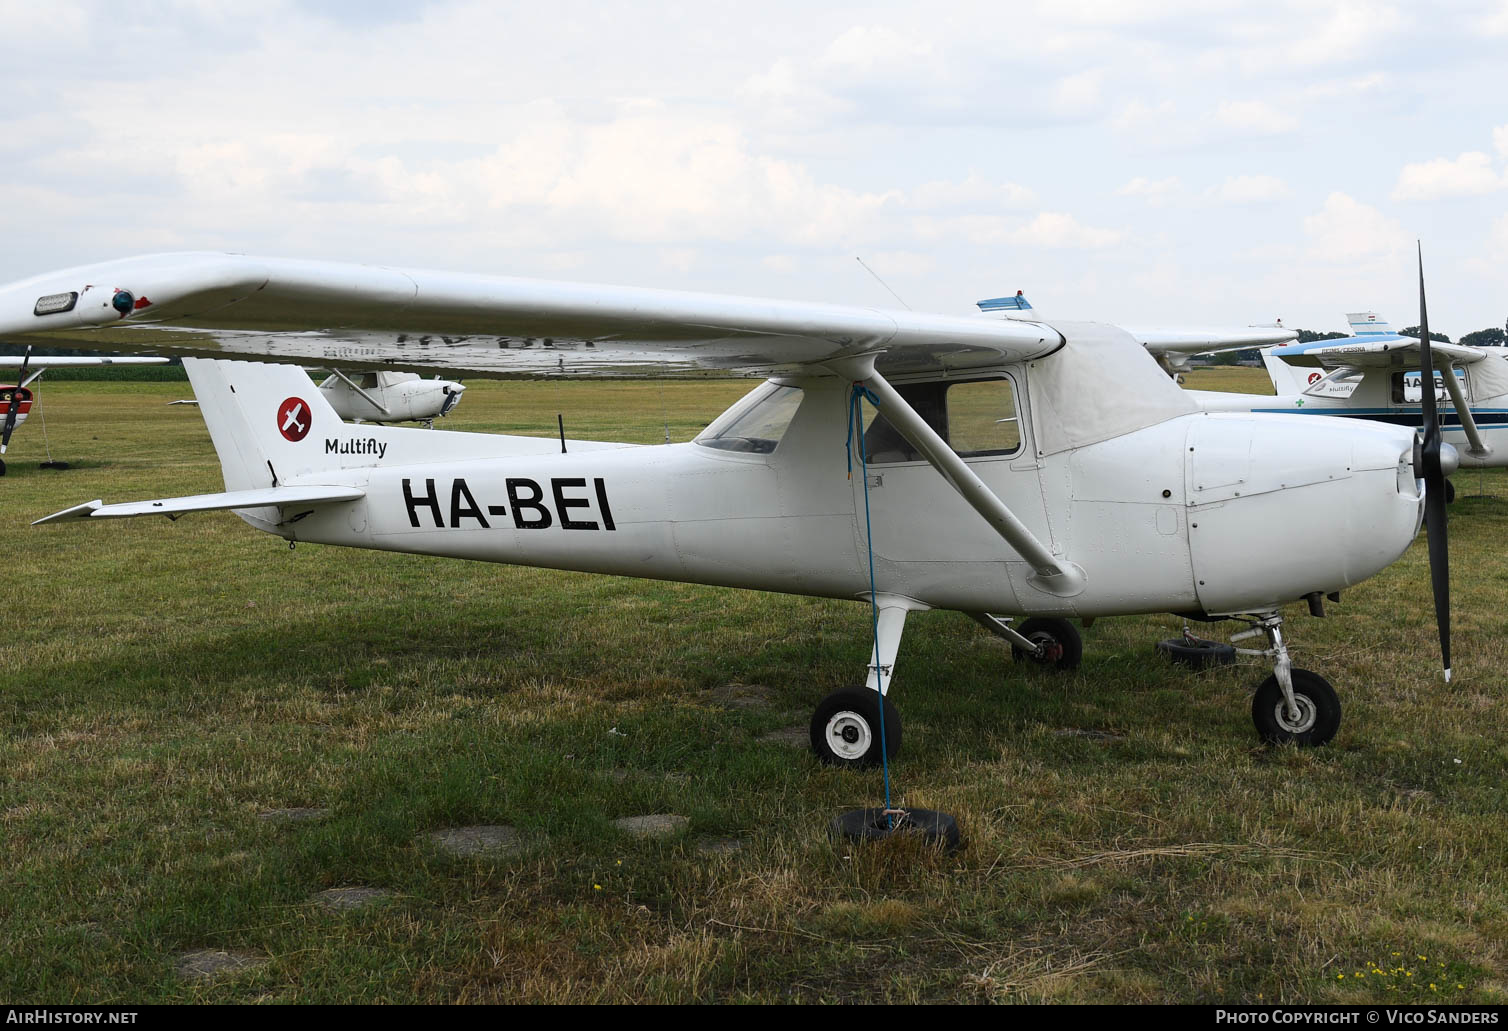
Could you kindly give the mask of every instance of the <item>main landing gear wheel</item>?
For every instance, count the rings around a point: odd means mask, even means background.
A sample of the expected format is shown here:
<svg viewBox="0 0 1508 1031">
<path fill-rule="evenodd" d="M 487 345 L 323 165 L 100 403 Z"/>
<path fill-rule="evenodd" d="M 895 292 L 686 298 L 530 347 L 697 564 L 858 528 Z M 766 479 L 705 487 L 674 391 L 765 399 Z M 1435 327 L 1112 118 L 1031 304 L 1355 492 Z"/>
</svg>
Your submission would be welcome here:
<svg viewBox="0 0 1508 1031">
<path fill-rule="evenodd" d="M 1194 669 L 1202 669 L 1233 664 L 1236 659 L 1236 649 L 1230 644 L 1193 637 L 1166 639 L 1155 644 L 1155 650 L 1173 662 Z"/>
<path fill-rule="evenodd" d="M 1450 479 L 1445 479 L 1445 500 L 1447 504 L 1453 503 L 1456 496 L 1456 490 L 1453 483 Z"/>
<path fill-rule="evenodd" d="M 1253 721 L 1260 736 L 1269 743 L 1278 744 L 1292 742 L 1300 746 L 1318 746 L 1328 743 L 1337 732 L 1341 719 L 1341 707 L 1336 692 L 1324 678 L 1311 671 L 1295 668 L 1290 671 L 1297 714 L 1290 712 L 1275 674 L 1267 677 L 1257 688 L 1252 705 Z"/>
<path fill-rule="evenodd" d="M 818 759 L 828 764 L 843 767 L 867 767 L 881 764 L 881 705 L 883 710 L 885 748 L 884 754 L 893 760 L 901 748 L 901 723 L 898 712 L 888 699 L 866 686 L 841 689 L 829 695 L 817 707 L 810 725 L 810 743 Z"/>
<path fill-rule="evenodd" d="M 1058 671 L 1070 671 L 1078 668 L 1082 658 L 1082 640 L 1076 628 L 1065 619 L 1057 618 L 1033 617 L 1022 622 L 1016 631 L 1038 646 L 1038 653 L 1034 654 L 1019 646 L 1013 645 L 1012 652 L 1014 660 L 1018 662 L 1028 661 Z"/>
<path fill-rule="evenodd" d="M 0 459 L 0 476 L 4 476 L 6 472 L 6 467 L 4 461 Z"/>
</svg>

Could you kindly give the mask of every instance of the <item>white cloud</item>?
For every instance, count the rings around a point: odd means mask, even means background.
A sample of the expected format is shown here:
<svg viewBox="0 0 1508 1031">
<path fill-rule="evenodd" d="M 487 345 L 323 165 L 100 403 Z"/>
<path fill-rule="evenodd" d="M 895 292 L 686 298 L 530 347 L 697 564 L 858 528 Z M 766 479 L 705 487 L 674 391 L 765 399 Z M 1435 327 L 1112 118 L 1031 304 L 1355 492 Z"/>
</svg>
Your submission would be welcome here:
<svg viewBox="0 0 1508 1031">
<path fill-rule="evenodd" d="M 1152 181 L 1145 177 L 1135 177 L 1114 191 L 1117 196 L 1142 198 L 1151 204 L 1158 205 L 1166 203 L 1183 192 L 1183 185 L 1179 177 L 1174 176 Z"/>
<path fill-rule="evenodd" d="M 1112 118 L 1112 126 L 1121 132 L 1130 133 L 1164 131 L 1170 124 L 1176 124 L 1177 109 L 1175 103 L 1169 99 L 1153 105 L 1138 99 L 1133 99 L 1122 105 Z"/>
<path fill-rule="evenodd" d="M 1291 115 L 1277 110 L 1264 101 L 1256 100 L 1241 101 L 1225 101 L 1220 103 L 1215 112 L 1214 119 L 1218 124 L 1243 133 L 1270 135 L 1290 132 L 1299 126 L 1297 120 Z"/>
<path fill-rule="evenodd" d="M 1304 232 L 1310 237 L 1309 257 L 1328 262 L 1352 262 L 1384 259 L 1409 250 L 1410 238 L 1398 223 L 1378 210 L 1340 192 L 1329 194 L 1321 211 L 1303 219 Z"/>
<path fill-rule="evenodd" d="M 1019 244 L 1052 248 L 1099 249 L 1113 246 L 1121 242 L 1124 236 L 1121 231 L 1085 226 L 1072 215 L 1059 212 L 1042 212 L 1025 225 L 1020 227 L 1011 234 L 1012 241 Z"/>
<path fill-rule="evenodd" d="M 1490 11 L 1478 19 L 1477 28 L 1489 35 L 1508 35 L 1508 0 L 1497 0 Z"/>
<path fill-rule="evenodd" d="M 1220 186 L 1211 188 L 1207 193 L 1208 197 L 1218 202 L 1230 204 L 1259 204 L 1281 199 L 1290 193 L 1288 185 L 1281 179 L 1269 175 L 1259 174 L 1255 175 L 1239 175 L 1226 178 Z"/>
<path fill-rule="evenodd" d="M 1033 191 L 1017 183 L 988 181 L 976 172 L 971 172 L 963 181 L 936 181 L 925 183 L 907 192 L 904 200 L 908 207 L 926 211 L 945 211 L 964 207 L 988 211 L 998 209 L 1016 210 L 1032 205 L 1037 201 Z"/>
<path fill-rule="evenodd" d="M 1490 156 L 1480 151 L 1463 152 L 1456 160 L 1440 158 L 1421 163 L 1405 165 L 1390 198 L 1396 201 L 1423 201 L 1454 197 L 1478 196 L 1496 191 L 1508 184 L 1508 179 L 1493 168 Z"/>
<path fill-rule="evenodd" d="M 924 217 L 916 220 L 913 227 L 920 239 L 934 241 L 951 249 L 963 242 L 988 248 L 1006 245 L 1057 250 L 1097 250 L 1112 247 L 1122 242 L 1126 235 L 1122 231 L 1085 225 L 1071 214 L 1060 212 L 1041 212 L 1028 219 L 987 215 L 940 218 Z"/>
</svg>

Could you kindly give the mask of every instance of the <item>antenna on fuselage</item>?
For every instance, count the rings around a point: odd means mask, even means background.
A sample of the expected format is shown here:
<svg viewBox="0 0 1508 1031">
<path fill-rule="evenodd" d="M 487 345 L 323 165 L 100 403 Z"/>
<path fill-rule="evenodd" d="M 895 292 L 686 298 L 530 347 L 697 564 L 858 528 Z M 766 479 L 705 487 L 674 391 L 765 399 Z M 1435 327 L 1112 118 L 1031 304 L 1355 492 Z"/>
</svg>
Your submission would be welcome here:
<svg viewBox="0 0 1508 1031">
<path fill-rule="evenodd" d="M 856 256 L 856 261 L 888 292 L 904 307 L 908 310 L 913 310 L 877 273 L 864 262 L 861 257 Z"/>
<path fill-rule="evenodd" d="M 567 453 L 566 441 L 563 426 L 563 414 L 558 412 L 557 417 L 559 436 L 561 444 L 561 454 Z"/>
</svg>

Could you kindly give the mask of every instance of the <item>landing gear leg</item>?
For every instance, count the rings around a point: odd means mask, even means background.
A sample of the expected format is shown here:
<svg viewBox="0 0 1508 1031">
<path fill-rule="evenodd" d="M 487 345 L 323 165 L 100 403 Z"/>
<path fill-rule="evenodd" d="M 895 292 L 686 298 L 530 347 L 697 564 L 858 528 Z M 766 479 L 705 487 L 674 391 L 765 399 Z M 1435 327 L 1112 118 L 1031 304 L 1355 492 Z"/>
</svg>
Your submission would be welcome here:
<svg viewBox="0 0 1508 1031">
<path fill-rule="evenodd" d="M 898 712 L 885 694 L 889 687 L 908 608 L 900 605 L 886 606 L 882 603 L 878 616 L 877 647 L 872 651 L 866 685 L 834 691 L 818 705 L 811 722 L 809 732 L 811 746 L 819 761 L 838 766 L 864 767 L 881 764 L 882 757 L 892 759 L 899 753 L 901 742 L 901 723 Z"/>
<path fill-rule="evenodd" d="M 1264 633 L 1268 643 L 1267 649 L 1237 649 L 1238 653 L 1271 658 L 1275 672 L 1258 686 L 1253 699 L 1253 721 L 1260 736 L 1267 742 L 1277 744 L 1292 742 L 1301 746 L 1318 746 L 1329 742 L 1338 730 L 1341 718 L 1341 707 L 1335 691 L 1324 678 L 1310 671 L 1293 667 L 1281 630 L 1282 616 L 1274 612 L 1254 617 L 1252 629 L 1232 636 L 1233 643 Z"/>
<path fill-rule="evenodd" d="M 987 630 L 1011 644 L 1014 661 L 1031 662 L 1056 671 L 1069 671 L 1079 668 L 1082 656 L 1082 640 L 1076 628 L 1065 619 L 1037 617 L 1023 621 L 1018 631 L 1010 625 L 1010 621 L 984 612 L 969 612 L 968 615 Z"/>
</svg>

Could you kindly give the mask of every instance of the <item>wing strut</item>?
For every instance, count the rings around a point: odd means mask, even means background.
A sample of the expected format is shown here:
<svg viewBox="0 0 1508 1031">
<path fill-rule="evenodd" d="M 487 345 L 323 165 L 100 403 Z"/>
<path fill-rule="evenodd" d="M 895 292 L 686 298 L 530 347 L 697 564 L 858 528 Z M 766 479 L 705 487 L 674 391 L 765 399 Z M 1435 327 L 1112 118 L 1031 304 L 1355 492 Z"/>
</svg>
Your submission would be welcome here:
<svg viewBox="0 0 1508 1031">
<path fill-rule="evenodd" d="M 1447 364 L 1441 377 L 1449 394 L 1469 443 L 1468 451 L 1472 456 L 1485 457 L 1491 453 L 1490 447 L 1486 446 L 1481 437 L 1472 412 L 1464 396 L 1453 364 Z M 1423 385 L 1421 376 L 1421 390 Z"/>
<path fill-rule="evenodd" d="M 1085 585 L 1085 574 L 1081 567 L 1056 555 L 1028 529 L 932 428 L 874 368 L 874 353 L 823 364 L 838 374 L 863 383 L 880 399 L 879 409 L 894 428 L 925 457 L 962 498 L 982 516 L 1001 537 L 1033 567 L 1036 574 L 1027 581 L 1042 591 L 1061 597 L 1071 597 L 1081 593 Z"/>
<path fill-rule="evenodd" d="M 388 408 L 369 394 L 339 369 L 331 367 L 330 371 L 353 390 L 385 415 L 391 414 Z"/>
</svg>

